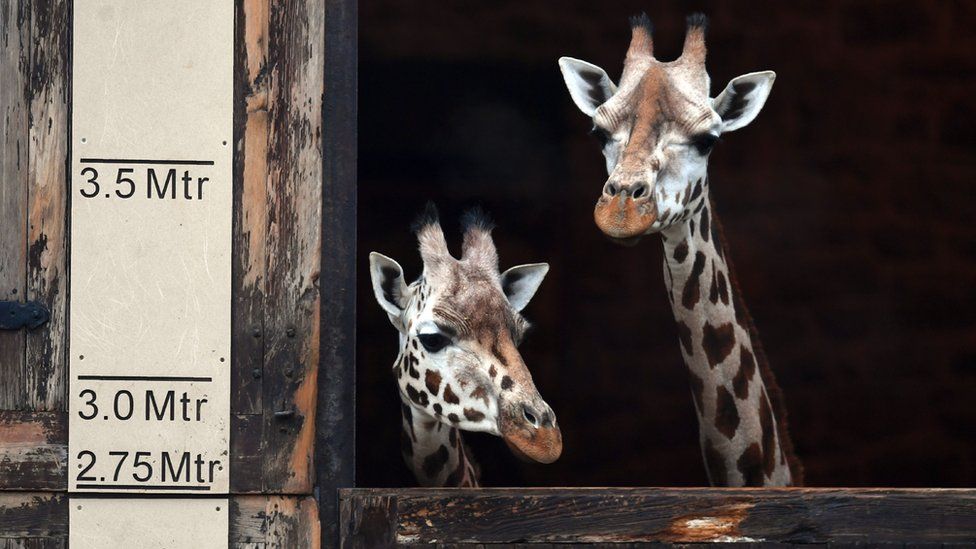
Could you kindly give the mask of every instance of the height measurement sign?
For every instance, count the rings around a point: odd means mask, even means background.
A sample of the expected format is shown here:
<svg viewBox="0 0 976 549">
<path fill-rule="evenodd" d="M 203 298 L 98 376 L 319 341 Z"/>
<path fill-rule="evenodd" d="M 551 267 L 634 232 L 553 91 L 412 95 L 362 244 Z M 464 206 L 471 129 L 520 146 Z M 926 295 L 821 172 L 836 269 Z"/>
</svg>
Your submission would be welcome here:
<svg viewBox="0 0 976 549">
<path fill-rule="evenodd" d="M 71 166 L 71 305 L 70 309 L 69 490 L 73 492 L 172 493 L 226 494 L 229 486 L 229 444 L 232 188 L 233 0 L 120 1 L 78 0 L 74 1 Z"/>
</svg>

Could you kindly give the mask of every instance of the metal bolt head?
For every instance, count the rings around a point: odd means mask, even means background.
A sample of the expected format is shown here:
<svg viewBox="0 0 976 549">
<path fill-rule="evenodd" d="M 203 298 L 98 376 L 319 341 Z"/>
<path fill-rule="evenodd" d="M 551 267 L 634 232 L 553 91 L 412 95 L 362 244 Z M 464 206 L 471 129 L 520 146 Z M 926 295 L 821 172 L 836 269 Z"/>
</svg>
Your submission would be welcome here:
<svg viewBox="0 0 976 549">
<path fill-rule="evenodd" d="M 252 377 L 255 379 L 260 379 L 262 376 L 262 371 L 258 368 L 254 368 L 252 371 Z"/>
<path fill-rule="evenodd" d="M 294 328 L 288 328 L 286 331 L 286 333 L 287 337 L 291 338 L 295 336 L 296 332 Z"/>
</svg>

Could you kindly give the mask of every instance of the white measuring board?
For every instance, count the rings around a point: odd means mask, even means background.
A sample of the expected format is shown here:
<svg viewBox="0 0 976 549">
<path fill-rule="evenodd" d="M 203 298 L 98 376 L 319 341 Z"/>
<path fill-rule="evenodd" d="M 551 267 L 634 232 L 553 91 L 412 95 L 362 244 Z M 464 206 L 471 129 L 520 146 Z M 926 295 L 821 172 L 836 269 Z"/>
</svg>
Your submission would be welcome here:
<svg viewBox="0 0 976 549">
<path fill-rule="evenodd" d="M 91 499 L 71 498 L 69 504 L 69 546 L 73 549 L 168 549 L 183 548 L 210 549 L 227 548 L 229 544 L 229 516 L 227 499 Z"/>
<path fill-rule="evenodd" d="M 69 492 L 226 494 L 229 487 L 229 403 L 230 399 L 233 80 L 234 0 L 75 0 L 73 7 L 70 281 Z"/>
</svg>

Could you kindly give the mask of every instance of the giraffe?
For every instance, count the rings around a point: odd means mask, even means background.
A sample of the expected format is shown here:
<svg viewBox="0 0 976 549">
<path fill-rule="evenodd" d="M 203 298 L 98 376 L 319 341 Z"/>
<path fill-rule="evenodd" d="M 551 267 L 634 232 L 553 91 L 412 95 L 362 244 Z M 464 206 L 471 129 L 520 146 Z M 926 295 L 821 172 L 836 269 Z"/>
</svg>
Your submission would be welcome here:
<svg viewBox="0 0 976 549">
<path fill-rule="evenodd" d="M 690 375 L 693 402 L 699 422 L 699 437 L 709 482 L 721 486 L 782 486 L 802 484 L 802 469 L 792 450 L 781 393 L 770 370 L 750 316 L 740 296 L 721 227 L 710 197 L 706 162 L 720 135 L 745 127 L 757 116 L 769 94 L 776 75 L 770 71 L 750 73 L 734 78 L 716 98 L 710 98 L 710 79 L 705 67 L 707 18 L 699 13 L 688 17 L 683 51 L 677 60 L 662 63 L 653 56 L 652 24 L 645 13 L 631 18 L 631 38 L 619 84 L 615 84 L 601 67 L 570 57 L 559 58 L 559 66 L 572 99 L 581 111 L 592 118 L 592 131 L 603 149 L 608 176 L 594 210 L 594 219 L 600 230 L 619 244 L 633 245 L 646 234 L 661 233 L 664 249 L 664 278 L 678 331 L 680 350 Z"/>
<path fill-rule="evenodd" d="M 371 280 L 375 297 L 399 333 L 400 352 L 392 368 L 399 387 L 402 417 L 401 450 L 406 463 L 421 486 L 478 487 L 480 473 L 463 441 L 459 430 L 488 432 L 502 437 L 515 455 L 542 463 L 553 463 L 562 453 L 562 437 L 553 411 L 538 393 L 529 371 L 517 350 L 530 324 L 519 314 L 535 293 L 549 269 L 546 263 L 519 265 L 499 274 L 498 257 L 491 235 L 492 224 L 480 209 L 467 212 L 462 219 L 464 230 L 461 259 L 451 256 L 434 207 L 430 205 L 415 225 L 423 267 L 422 276 L 407 286 L 401 266 L 395 260 L 375 252 L 369 255 Z"/>
</svg>

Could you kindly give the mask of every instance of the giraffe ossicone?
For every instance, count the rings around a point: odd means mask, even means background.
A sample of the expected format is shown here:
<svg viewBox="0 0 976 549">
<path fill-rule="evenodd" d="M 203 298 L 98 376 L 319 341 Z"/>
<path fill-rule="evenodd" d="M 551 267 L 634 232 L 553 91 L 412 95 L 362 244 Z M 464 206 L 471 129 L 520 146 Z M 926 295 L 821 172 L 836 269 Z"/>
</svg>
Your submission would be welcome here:
<svg viewBox="0 0 976 549">
<path fill-rule="evenodd" d="M 464 232 L 461 258 L 451 256 L 433 204 L 414 226 L 424 267 L 420 278 L 408 285 L 398 262 L 377 252 L 370 253 L 370 273 L 375 297 L 398 332 L 400 351 L 393 367 L 402 403 L 403 438 L 402 453 L 420 484 L 427 486 L 478 486 L 478 472 L 458 431 L 483 431 L 502 437 L 515 455 L 542 463 L 553 463 L 562 453 L 562 438 L 554 413 L 538 392 L 529 371 L 517 349 L 529 325 L 519 312 L 531 301 L 549 268 L 543 263 L 516 266 L 499 273 L 497 252 L 491 236 L 493 225 L 481 210 L 470 210 L 462 219 Z"/>
<path fill-rule="evenodd" d="M 683 51 L 678 59 L 664 63 L 654 57 L 651 21 L 643 14 L 631 19 L 631 39 L 620 80 L 616 85 L 602 68 L 567 56 L 558 61 L 572 100 L 593 121 L 592 134 L 597 138 L 605 158 L 608 175 L 594 209 L 594 221 L 607 236 L 618 242 L 631 245 L 647 234 L 661 233 L 665 250 L 664 276 L 678 329 L 681 352 L 690 374 L 693 400 L 698 417 L 701 447 L 710 481 L 715 485 L 745 486 L 801 484 L 803 471 L 793 453 L 780 392 L 766 361 L 754 325 L 740 297 L 719 224 L 710 200 L 706 161 L 720 136 L 748 125 L 764 106 L 776 76 L 770 71 L 751 73 L 732 79 L 718 96 L 710 98 L 710 79 L 705 67 L 705 16 L 697 14 L 688 18 Z"/>
</svg>

